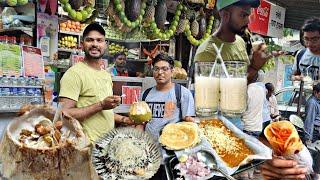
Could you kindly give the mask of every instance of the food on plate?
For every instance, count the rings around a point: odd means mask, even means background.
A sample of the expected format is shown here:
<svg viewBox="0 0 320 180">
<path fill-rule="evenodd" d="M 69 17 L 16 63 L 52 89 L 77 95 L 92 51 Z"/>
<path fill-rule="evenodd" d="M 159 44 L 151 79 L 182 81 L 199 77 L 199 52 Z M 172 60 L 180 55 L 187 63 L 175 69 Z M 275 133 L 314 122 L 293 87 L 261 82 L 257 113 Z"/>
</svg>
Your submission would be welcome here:
<svg viewBox="0 0 320 180">
<path fill-rule="evenodd" d="M 152 177 L 157 171 L 160 165 L 161 161 L 161 155 L 160 150 L 158 146 L 149 134 L 134 128 L 129 127 L 125 128 L 118 128 L 113 130 L 108 133 L 102 138 L 96 142 L 95 147 L 92 152 L 93 158 L 93 163 L 96 170 L 101 179 L 109 180 L 116 179 L 148 179 Z"/>
<path fill-rule="evenodd" d="M 204 135 L 208 140 L 217 153 L 224 162 L 230 167 L 235 167 L 239 165 L 242 161 L 248 157 L 248 156 L 253 154 L 253 151 L 246 145 L 244 140 L 238 137 L 229 129 L 223 124 L 223 122 L 218 119 L 211 119 L 209 120 L 202 120 L 200 123 L 200 129 Z"/>
<path fill-rule="evenodd" d="M 185 162 L 181 162 L 174 167 L 176 169 L 180 171 L 178 174 L 180 176 L 190 179 L 200 179 L 210 175 L 211 172 L 209 167 L 204 163 L 199 160 L 196 156 L 197 155 L 190 155 Z"/>
<path fill-rule="evenodd" d="M 121 134 L 114 137 L 111 141 L 108 149 L 104 149 L 102 154 L 104 154 L 103 158 L 109 159 L 112 163 L 106 165 L 107 169 L 111 172 L 119 172 L 123 171 L 142 176 L 144 175 L 146 166 L 148 163 L 148 153 L 147 144 L 141 139 L 137 139 L 137 138 Z"/>
<path fill-rule="evenodd" d="M 294 126 L 291 122 L 287 121 L 277 121 L 279 122 L 274 122 L 268 125 L 264 131 L 264 133 L 268 141 L 271 145 L 274 152 L 278 155 L 284 156 L 296 154 L 300 152 L 303 148 L 303 144 Z"/>
<path fill-rule="evenodd" d="M 129 114 L 130 119 L 131 119 L 137 124 L 141 124 L 148 121 L 152 118 L 152 114 L 151 110 L 146 102 L 142 101 L 141 101 L 133 103 L 130 107 Z"/>
<path fill-rule="evenodd" d="M 167 148 L 165 149 L 174 150 L 179 150 L 192 147 L 196 145 L 200 140 L 199 136 L 198 127 L 195 123 L 189 122 L 181 122 L 179 123 L 173 124 L 169 124 L 165 126 L 159 139 L 159 142 Z"/>
</svg>

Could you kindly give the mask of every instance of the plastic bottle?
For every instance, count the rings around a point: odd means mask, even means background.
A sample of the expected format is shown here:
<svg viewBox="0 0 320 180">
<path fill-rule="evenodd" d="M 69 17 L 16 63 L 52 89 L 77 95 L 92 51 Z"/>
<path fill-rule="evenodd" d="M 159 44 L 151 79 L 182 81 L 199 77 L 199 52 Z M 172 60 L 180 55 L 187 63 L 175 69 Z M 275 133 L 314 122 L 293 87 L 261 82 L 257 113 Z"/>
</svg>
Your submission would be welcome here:
<svg viewBox="0 0 320 180">
<path fill-rule="evenodd" d="M 1 90 L 1 95 L 4 96 L 8 96 L 10 95 L 9 80 L 6 75 L 3 75 L 1 81 L 1 83 L 0 83 L 2 87 Z"/>
<path fill-rule="evenodd" d="M 36 76 L 35 79 L 35 86 L 42 86 L 42 83 L 40 79 Z"/>
<path fill-rule="evenodd" d="M 18 81 L 18 85 L 21 86 L 26 86 L 26 81 L 25 77 L 21 76 L 19 76 Z"/>
<path fill-rule="evenodd" d="M 6 75 L 3 75 L 1 78 L 0 85 L 3 86 L 6 84 L 7 85 L 8 85 L 8 81 L 7 83 L 8 79 Z"/>
<path fill-rule="evenodd" d="M 29 96 L 34 96 L 34 88 L 27 88 L 26 91 L 26 95 Z"/>
<path fill-rule="evenodd" d="M 2 96 L 0 105 L 1 109 L 9 109 L 10 105 L 10 98 L 4 96 L 10 96 L 9 80 L 6 75 L 3 75 L 1 79 L 1 83 L 0 83 L 2 87 L 1 90 L 1 96 Z"/>
<path fill-rule="evenodd" d="M 41 89 L 39 88 L 35 88 L 34 90 L 35 100 L 35 104 L 42 104 L 42 96 Z"/>
<path fill-rule="evenodd" d="M 10 85 L 13 86 L 18 86 L 18 80 L 15 76 L 11 76 L 10 79 Z"/>
</svg>

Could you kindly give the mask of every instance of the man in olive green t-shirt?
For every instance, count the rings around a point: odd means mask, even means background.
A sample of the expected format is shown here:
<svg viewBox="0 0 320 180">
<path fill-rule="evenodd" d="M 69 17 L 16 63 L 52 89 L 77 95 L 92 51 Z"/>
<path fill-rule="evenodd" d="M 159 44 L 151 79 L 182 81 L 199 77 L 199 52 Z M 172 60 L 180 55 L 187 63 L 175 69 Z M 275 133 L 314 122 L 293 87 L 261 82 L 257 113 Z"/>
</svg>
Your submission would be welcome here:
<svg viewBox="0 0 320 180">
<path fill-rule="evenodd" d="M 217 7 L 219 14 L 221 18 L 221 22 L 218 30 L 205 41 L 201 44 L 197 50 L 195 57 L 195 61 L 215 61 L 216 57 L 216 52 L 212 44 L 215 43 L 219 49 L 222 43 L 224 44 L 221 53 L 222 57 L 224 61 L 242 61 L 248 63 L 248 82 L 250 83 L 261 68 L 271 56 L 265 56 L 265 48 L 261 45 L 254 51 L 250 62 L 246 49 L 245 41 L 238 35 L 242 35 L 248 26 L 249 20 L 249 16 L 251 13 L 251 7 L 259 7 L 260 1 L 258 0 L 217 0 Z"/>
<path fill-rule="evenodd" d="M 83 48 L 85 53 L 85 57 L 84 61 L 77 64 L 70 68 L 64 75 L 60 82 L 61 85 L 59 97 L 60 102 L 63 102 L 63 111 L 66 113 L 79 120 L 83 128 L 85 133 L 90 139 L 92 143 L 109 131 L 114 128 L 115 121 L 127 124 L 132 124 L 132 121 L 127 117 L 114 114 L 112 109 L 119 105 L 121 100 L 120 96 L 113 96 L 111 75 L 105 70 L 101 68 L 102 57 L 106 49 L 105 34 L 103 27 L 96 23 L 94 23 L 87 26 L 83 33 Z"/>
</svg>

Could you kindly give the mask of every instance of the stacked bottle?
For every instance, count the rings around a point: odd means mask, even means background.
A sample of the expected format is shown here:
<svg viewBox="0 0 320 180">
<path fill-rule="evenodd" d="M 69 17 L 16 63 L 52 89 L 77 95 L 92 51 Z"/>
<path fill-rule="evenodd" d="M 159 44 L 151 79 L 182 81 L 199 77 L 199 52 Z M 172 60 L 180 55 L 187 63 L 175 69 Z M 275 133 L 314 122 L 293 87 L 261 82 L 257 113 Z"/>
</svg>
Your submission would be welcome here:
<svg viewBox="0 0 320 180">
<path fill-rule="evenodd" d="M 12 76 L 8 77 L 4 74 L 0 79 L 0 109 L 19 109 L 22 105 L 27 104 L 42 104 L 43 102 L 41 86 L 42 86 L 42 82 L 38 77 L 34 77 L 28 76 L 29 77 L 19 76 L 20 77 Z"/>
</svg>

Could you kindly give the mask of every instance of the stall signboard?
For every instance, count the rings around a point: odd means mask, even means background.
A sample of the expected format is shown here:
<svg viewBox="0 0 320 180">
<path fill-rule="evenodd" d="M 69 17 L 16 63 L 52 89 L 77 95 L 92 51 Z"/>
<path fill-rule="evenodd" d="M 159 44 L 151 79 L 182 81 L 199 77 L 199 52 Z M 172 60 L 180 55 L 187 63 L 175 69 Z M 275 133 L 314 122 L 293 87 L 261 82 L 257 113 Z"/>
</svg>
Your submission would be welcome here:
<svg viewBox="0 0 320 180">
<path fill-rule="evenodd" d="M 129 105 L 135 102 L 139 101 L 141 92 L 141 87 L 139 86 L 122 86 L 122 94 L 125 95 L 122 99 L 122 104 L 126 104 Z"/>
<path fill-rule="evenodd" d="M 4 75 L 9 76 L 15 76 L 17 77 L 21 75 L 22 74 L 22 70 L 21 51 L 21 47 L 18 45 L 2 43 L 0 43 L 0 76 Z"/>
<path fill-rule="evenodd" d="M 261 0 L 260 2 L 260 6 L 257 8 L 252 9 L 252 12 L 249 18 L 250 20 L 249 27 L 250 31 L 258 34 L 266 36 L 279 38 L 283 37 L 283 32 L 285 17 L 285 13 L 286 9 L 284 8 L 269 2 L 265 0 Z"/>
<path fill-rule="evenodd" d="M 44 79 L 45 77 L 44 68 L 44 64 L 41 52 L 41 49 L 39 48 L 28 46 L 22 46 L 23 67 L 24 71 L 24 76 L 26 77 L 28 76 L 37 77 L 40 79 Z"/>
<path fill-rule="evenodd" d="M 71 64 L 74 65 L 79 62 L 82 62 L 84 59 L 84 55 L 78 55 L 72 54 L 71 57 Z"/>
</svg>

